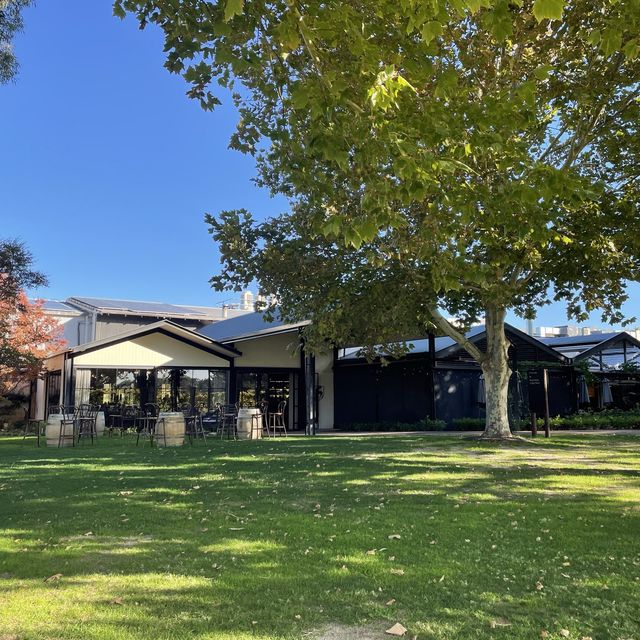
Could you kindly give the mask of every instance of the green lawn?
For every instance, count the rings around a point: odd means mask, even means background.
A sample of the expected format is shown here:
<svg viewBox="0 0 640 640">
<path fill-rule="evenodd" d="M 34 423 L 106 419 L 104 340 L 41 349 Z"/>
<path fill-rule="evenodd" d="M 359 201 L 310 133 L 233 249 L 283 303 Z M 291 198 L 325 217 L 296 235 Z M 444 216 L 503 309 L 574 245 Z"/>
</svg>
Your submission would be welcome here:
<svg viewBox="0 0 640 640">
<path fill-rule="evenodd" d="M 218 441 L 172 450 L 137 447 L 129 438 L 102 439 L 99 445 L 65 449 L 38 448 L 15 438 L 0 439 L 0 640 L 142 638 L 146 639 L 384 638 L 384 630 L 398 621 L 408 628 L 407 639 L 519 638 L 559 637 L 632 640 L 640 639 L 640 438 L 596 435 L 587 437 L 567 436 L 501 446 L 447 437 L 293 438 L 252 442 Z M 329 625 L 345 625 L 332 634 L 322 632 Z"/>
</svg>

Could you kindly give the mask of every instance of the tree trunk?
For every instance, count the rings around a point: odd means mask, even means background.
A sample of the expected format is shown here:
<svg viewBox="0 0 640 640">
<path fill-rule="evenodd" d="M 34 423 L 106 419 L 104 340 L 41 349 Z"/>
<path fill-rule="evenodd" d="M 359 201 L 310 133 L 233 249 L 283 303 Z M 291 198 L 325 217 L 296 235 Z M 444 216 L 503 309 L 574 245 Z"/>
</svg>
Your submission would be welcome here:
<svg viewBox="0 0 640 640">
<path fill-rule="evenodd" d="M 508 391 L 511 372 L 508 360 L 508 353 L 509 343 L 506 338 L 504 327 L 506 309 L 490 306 L 486 310 L 485 322 L 487 343 L 486 354 L 482 363 L 482 368 L 485 384 L 486 406 L 486 422 L 483 438 L 499 439 L 512 437 L 508 417 Z"/>
</svg>

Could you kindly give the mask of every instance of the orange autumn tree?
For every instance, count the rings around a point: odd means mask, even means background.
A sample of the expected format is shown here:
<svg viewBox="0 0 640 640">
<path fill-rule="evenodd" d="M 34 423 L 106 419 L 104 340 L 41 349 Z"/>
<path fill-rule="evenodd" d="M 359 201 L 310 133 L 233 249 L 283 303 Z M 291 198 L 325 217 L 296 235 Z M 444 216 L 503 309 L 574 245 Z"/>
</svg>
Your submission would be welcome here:
<svg viewBox="0 0 640 640">
<path fill-rule="evenodd" d="M 12 393 L 20 384 L 34 380 L 42 374 L 44 359 L 64 347 L 66 343 L 62 336 L 62 326 L 53 318 L 47 315 L 43 309 L 43 302 L 39 300 L 34 302 L 29 301 L 25 293 L 21 290 L 15 300 L 0 300 L 0 307 L 0 394 Z"/>
</svg>

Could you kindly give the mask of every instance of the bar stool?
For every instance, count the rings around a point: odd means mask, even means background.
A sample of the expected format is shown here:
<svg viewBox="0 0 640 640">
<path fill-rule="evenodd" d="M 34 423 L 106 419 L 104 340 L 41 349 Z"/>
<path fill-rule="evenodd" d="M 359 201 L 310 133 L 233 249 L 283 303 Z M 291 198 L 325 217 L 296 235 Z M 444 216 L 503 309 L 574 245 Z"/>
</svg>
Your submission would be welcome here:
<svg viewBox="0 0 640 640">
<path fill-rule="evenodd" d="M 24 420 L 23 442 L 28 436 L 35 436 L 37 440 L 37 446 L 40 447 L 40 438 L 42 434 L 42 428 L 45 421 L 37 419 L 29 418 L 29 410 L 28 408 L 23 411 L 25 415 Z"/>
<path fill-rule="evenodd" d="M 273 430 L 274 438 L 277 431 L 283 431 L 286 438 L 287 432 L 285 422 L 285 412 L 287 401 L 282 401 L 278 403 L 278 408 L 276 412 L 269 412 L 269 427 Z"/>
</svg>

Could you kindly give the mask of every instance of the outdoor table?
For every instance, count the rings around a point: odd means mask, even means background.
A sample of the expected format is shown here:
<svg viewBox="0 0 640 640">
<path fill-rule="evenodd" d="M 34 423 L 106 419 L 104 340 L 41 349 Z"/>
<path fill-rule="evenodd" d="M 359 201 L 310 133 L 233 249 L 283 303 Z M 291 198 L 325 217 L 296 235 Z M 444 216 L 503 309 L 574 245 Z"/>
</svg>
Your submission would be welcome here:
<svg viewBox="0 0 640 640">
<path fill-rule="evenodd" d="M 238 410 L 237 421 L 237 437 L 240 439 L 262 439 L 262 413 L 260 409 L 256 407 L 252 408 L 241 408 Z"/>
</svg>

